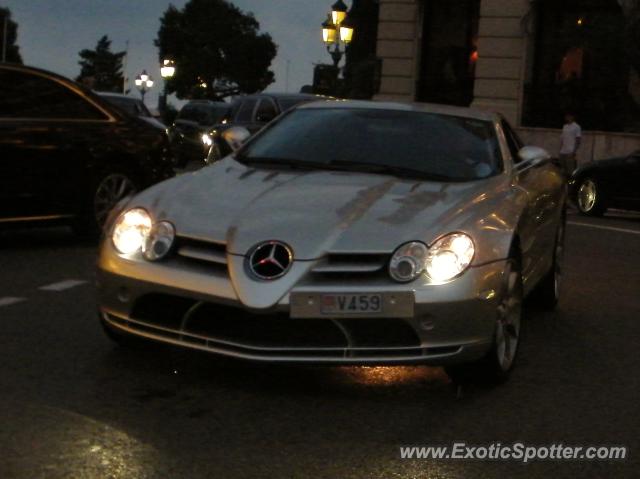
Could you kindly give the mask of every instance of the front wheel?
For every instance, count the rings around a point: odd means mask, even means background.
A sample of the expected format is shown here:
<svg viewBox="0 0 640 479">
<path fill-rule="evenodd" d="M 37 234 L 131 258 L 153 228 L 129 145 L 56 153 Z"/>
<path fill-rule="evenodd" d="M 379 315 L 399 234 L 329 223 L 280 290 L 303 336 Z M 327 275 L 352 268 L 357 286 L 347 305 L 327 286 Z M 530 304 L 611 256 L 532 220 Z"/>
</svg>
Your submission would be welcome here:
<svg viewBox="0 0 640 479">
<path fill-rule="evenodd" d="M 83 211 L 76 222 L 73 225 L 74 231 L 81 236 L 86 236 L 96 237 L 101 233 L 112 209 L 122 200 L 136 193 L 137 187 L 132 175 L 124 171 L 110 171 L 97 176 L 88 192 L 87 199 Z"/>
<path fill-rule="evenodd" d="M 576 202 L 580 213 L 589 216 L 602 216 L 607 209 L 601 188 L 600 188 L 595 180 L 589 177 L 585 177 L 579 183 L 576 192 Z"/>
<path fill-rule="evenodd" d="M 523 299 L 523 291 L 521 270 L 517 260 L 513 259 L 508 262 L 505 270 L 502 300 L 498 306 L 493 345 L 485 357 L 478 362 L 447 367 L 446 371 L 454 382 L 461 382 L 477 381 L 496 384 L 507 380 L 514 365 L 518 350 L 520 341 L 523 311 L 522 305 Z"/>
</svg>

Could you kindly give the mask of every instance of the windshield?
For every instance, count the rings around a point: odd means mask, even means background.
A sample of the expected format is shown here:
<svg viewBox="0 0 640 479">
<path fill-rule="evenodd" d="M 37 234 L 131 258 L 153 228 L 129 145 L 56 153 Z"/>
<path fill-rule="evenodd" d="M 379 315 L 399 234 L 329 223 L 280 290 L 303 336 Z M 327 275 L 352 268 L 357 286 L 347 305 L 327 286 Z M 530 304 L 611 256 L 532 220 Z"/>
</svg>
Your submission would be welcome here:
<svg viewBox="0 0 640 479">
<path fill-rule="evenodd" d="M 151 117 L 150 113 L 146 106 L 140 101 L 132 98 L 121 97 L 111 96 L 104 96 L 104 98 L 112 104 L 128 113 L 133 116 L 142 117 Z"/>
<path fill-rule="evenodd" d="M 276 164 L 302 168 L 339 169 L 432 178 L 437 180 L 466 181 L 484 178 L 497 174 L 503 169 L 499 147 L 492 122 L 424 112 L 372 109 L 318 109 L 303 109 L 294 111 L 249 143 L 238 155 L 239 161 L 265 166 Z"/>
<path fill-rule="evenodd" d="M 228 105 L 224 103 L 220 103 L 219 105 L 187 105 L 183 107 L 176 119 L 183 120 L 193 121 L 203 125 L 213 125 L 223 122 L 228 110 Z"/>
</svg>

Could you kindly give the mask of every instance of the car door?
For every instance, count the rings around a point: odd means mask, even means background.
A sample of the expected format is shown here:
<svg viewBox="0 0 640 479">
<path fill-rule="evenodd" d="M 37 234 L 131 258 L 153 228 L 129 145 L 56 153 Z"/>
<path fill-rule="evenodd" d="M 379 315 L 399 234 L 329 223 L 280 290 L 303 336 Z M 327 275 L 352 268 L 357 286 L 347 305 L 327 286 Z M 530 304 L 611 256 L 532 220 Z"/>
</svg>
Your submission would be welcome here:
<svg viewBox="0 0 640 479">
<path fill-rule="evenodd" d="M 559 204 L 562 199 L 562 188 L 563 178 L 559 170 L 550 162 L 539 164 L 522 161 L 519 155 L 519 151 L 524 145 L 517 135 L 507 122 L 503 118 L 501 125 L 514 167 L 514 184 L 525 192 L 527 197 L 527 206 L 522 218 L 520 237 L 523 259 L 523 275 L 526 283 L 529 279 L 534 279 L 545 272 L 551 258 L 550 254 L 553 250 L 557 227 Z"/>
<path fill-rule="evenodd" d="M 640 150 L 623 159 L 621 163 L 618 167 L 612 169 L 611 174 L 615 187 L 614 191 L 616 203 L 623 208 L 640 209 Z"/>
<path fill-rule="evenodd" d="M 80 90 L 74 91 L 61 80 L 45 73 L 8 67 L 0 68 L 0 189 L 0 215 L 4 218 L 26 218 L 70 215 L 74 209 L 78 190 L 83 181 L 84 164 L 89 162 L 89 157 L 98 137 L 95 130 L 101 128 L 101 124 L 113 120 L 109 113 L 82 95 Z"/>
</svg>

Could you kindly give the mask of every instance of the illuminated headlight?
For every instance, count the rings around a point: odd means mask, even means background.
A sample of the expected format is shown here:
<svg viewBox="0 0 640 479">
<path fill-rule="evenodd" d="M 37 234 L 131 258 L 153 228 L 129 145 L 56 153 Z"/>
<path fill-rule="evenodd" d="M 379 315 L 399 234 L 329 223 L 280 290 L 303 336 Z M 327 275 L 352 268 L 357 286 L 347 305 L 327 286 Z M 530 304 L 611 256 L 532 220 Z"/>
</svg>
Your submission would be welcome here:
<svg viewBox="0 0 640 479">
<path fill-rule="evenodd" d="M 154 224 L 146 238 L 142 247 L 142 251 L 145 258 L 150 261 L 156 261 L 165 257 L 170 251 L 175 238 L 175 228 L 171 223 L 164 221 Z"/>
<path fill-rule="evenodd" d="M 119 216 L 114 225 L 112 236 L 112 240 L 115 247 L 121 254 L 129 255 L 140 251 L 144 245 L 152 227 L 152 220 L 148 213 L 143 209 L 139 208 L 134 208 L 123 213 Z"/>
<path fill-rule="evenodd" d="M 424 243 L 416 242 L 412 242 L 402 246 L 393 254 L 389 267 L 389 272 L 392 278 L 397 281 L 402 283 L 413 281 L 425 271 L 425 263 L 428 253 L 428 248 Z"/>
<path fill-rule="evenodd" d="M 213 141 L 212 137 L 208 134 L 204 133 L 206 134 L 202 134 L 201 138 L 203 145 L 207 146 L 208 147 L 212 146 L 213 142 Z"/>
<path fill-rule="evenodd" d="M 475 253 L 475 249 L 473 241 L 468 235 L 462 234 L 452 234 L 442 238 L 429 248 L 429 252 L 426 258 L 425 267 L 428 275 L 434 282 L 445 282 L 451 280 L 465 271 L 470 265 L 473 259 Z"/>
</svg>

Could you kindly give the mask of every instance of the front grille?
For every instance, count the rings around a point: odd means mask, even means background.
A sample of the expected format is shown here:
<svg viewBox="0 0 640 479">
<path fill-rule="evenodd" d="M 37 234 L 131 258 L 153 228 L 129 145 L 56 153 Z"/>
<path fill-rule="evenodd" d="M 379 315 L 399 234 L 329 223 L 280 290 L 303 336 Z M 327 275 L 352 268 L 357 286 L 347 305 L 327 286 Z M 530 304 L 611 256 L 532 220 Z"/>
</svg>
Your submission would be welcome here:
<svg viewBox="0 0 640 479">
<path fill-rule="evenodd" d="M 232 355 L 264 359 L 288 357 L 302 360 L 325 359 L 335 360 L 365 358 L 386 358 L 419 357 L 431 354 L 447 354 L 445 350 L 439 351 L 423 349 L 419 338 L 412 326 L 405 320 L 386 318 L 350 319 L 291 319 L 287 313 L 278 312 L 258 313 L 236 307 L 202 302 L 170 295 L 150 294 L 137 300 L 129 319 L 118 319 L 129 328 L 181 343 Z"/>
<path fill-rule="evenodd" d="M 207 241 L 185 237 L 177 237 L 175 247 L 176 257 L 191 264 L 197 264 L 201 266 L 205 266 L 213 271 L 226 274 L 227 268 L 226 243 L 220 242 Z"/>
<path fill-rule="evenodd" d="M 386 277 L 386 271 L 388 262 L 390 258 L 388 254 L 358 254 L 330 253 L 313 267 L 311 271 L 311 280 L 321 283 L 327 281 L 361 281 L 369 279 L 377 279 Z"/>
</svg>

